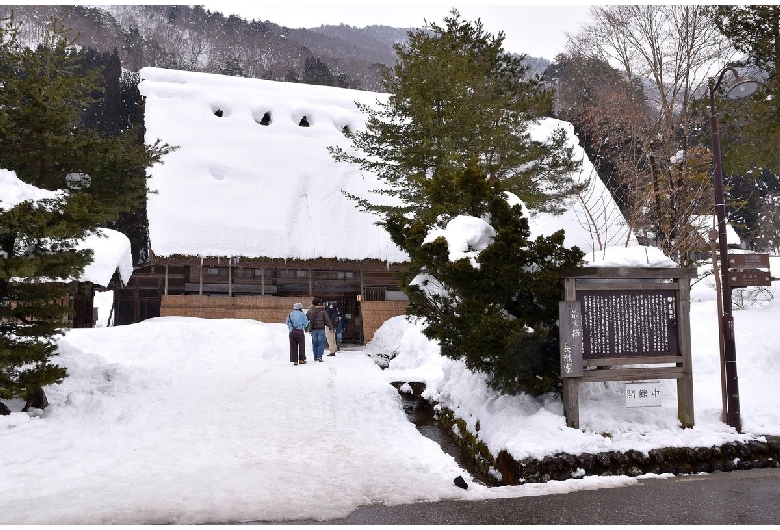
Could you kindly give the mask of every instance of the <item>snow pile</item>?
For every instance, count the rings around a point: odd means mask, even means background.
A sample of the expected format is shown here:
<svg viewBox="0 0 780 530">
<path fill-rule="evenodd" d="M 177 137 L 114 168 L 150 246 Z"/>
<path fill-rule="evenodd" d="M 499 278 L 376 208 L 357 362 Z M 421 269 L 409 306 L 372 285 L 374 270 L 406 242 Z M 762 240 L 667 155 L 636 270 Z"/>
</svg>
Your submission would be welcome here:
<svg viewBox="0 0 780 530">
<path fill-rule="evenodd" d="M 495 230 L 484 220 L 470 216 L 460 215 L 449 221 L 444 229 L 434 228 L 428 232 L 422 244 L 433 242 L 441 236 L 448 242 L 449 259 L 454 262 L 467 257 L 474 268 L 479 268 L 477 261 L 478 254 L 490 245 L 495 235 Z"/>
<path fill-rule="evenodd" d="M 76 248 L 80 250 L 89 249 L 93 250 L 93 262 L 85 267 L 83 274 L 76 280 L 92 282 L 97 285 L 107 286 L 116 270 L 119 269 L 121 279 L 124 283 L 128 282 L 132 273 L 132 261 L 130 241 L 124 234 L 111 229 L 101 228 L 95 233 L 87 236 L 84 240 L 80 241 Z M 23 182 L 17 176 L 13 171 L 0 169 L 0 211 L 9 209 L 23 202 L 28 201 L 36 202 L 41 200 L 67 197 L 67 192 L 62 190 L 56 191 L 48 191 Z"/>
</svg>

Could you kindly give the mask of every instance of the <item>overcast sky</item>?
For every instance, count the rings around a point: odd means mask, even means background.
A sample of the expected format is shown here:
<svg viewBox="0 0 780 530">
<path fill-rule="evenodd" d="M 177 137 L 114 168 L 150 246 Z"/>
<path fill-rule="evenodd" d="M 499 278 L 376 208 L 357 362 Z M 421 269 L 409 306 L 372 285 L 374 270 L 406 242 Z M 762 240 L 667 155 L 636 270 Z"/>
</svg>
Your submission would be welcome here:
<svg viewBox="0 0 780 530">
<path fill-rule="evenodd" d="M 342 23 L 358 27 L 373 25 L 384 25 L 396 27 L 421 27 L 425 20 L 440 23 L 453 7 L 457 8 L 465 20 L 481 19 L 487 32 L 495 34 L 502 30 L 506 36 L 504 46 L 507 51 L 552 59 L 563 50 L 566 40 L 566 33 L 576 33 L 582 24 L 587 23 L 590 5 L 527 5 L 523 4 L 505 5 L 455 5 L 445 2 L 420 4 L 399 2 L 391 5 L 306 4 L 294 1 L 281 5 L 271 5 L 233 1 L 219 1 L 202 4 L 208 9 L 228 15 L 235 14 L 247 19 L 264 20 L 292 28 L 308 28 Z"/>
</svg>

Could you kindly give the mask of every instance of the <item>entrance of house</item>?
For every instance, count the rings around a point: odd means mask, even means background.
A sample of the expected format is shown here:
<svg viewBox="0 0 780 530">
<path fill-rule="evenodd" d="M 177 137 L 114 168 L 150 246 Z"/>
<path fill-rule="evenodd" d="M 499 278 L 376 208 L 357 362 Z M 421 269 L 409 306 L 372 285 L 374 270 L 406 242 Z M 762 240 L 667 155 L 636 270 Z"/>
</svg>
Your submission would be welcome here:
<svg viewBox="0 0 780 530">
<path fill-rule="evenodd" d="M 322 297 L 325 304 L 334 302 L 338 304 L 338 307 L 344 319 L 344 327 L 342 335 L 343 342 L 348 343 L 362 343 L 362 319 L 360 313 L 360 305 L 357 299 L 357 295 L 338 296 Z"/>
</svg>

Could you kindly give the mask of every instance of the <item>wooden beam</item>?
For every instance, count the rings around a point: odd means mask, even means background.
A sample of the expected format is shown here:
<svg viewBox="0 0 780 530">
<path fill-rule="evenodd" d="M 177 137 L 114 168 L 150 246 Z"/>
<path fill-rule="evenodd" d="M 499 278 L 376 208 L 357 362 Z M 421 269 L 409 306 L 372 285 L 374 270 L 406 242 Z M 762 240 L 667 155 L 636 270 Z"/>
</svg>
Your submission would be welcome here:
<svg viewBox="0 0 780 530">
<path fill-rule="evenodd" d="M 564 278 L 588 278 L 611 279 L 668 279 L 691 278 L 697 277 L 697 268 L 649 268 L 627 267 L 584 267 L 579 269 L 563 271 L 559 272 L 559 277 Z"/>
</svg>

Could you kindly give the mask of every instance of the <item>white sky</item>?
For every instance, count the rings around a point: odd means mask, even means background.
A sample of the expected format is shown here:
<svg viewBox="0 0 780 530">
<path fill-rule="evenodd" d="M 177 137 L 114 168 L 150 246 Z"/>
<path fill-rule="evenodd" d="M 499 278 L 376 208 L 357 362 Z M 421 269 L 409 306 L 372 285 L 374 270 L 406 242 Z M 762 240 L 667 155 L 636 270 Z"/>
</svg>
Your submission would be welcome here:
<svg viewBox="0 0 780 530">
<path fill-rule="evenodd" d="M 461 5 L 443 2 L 424 3 L 404 2 L 391 4 L 369 5 L 365 2 L 350 4 L 309 3 L 293 2 L 279 5 L 227 1 L 201 4 L 208 9 L 228 15 L 235 14 L 248 19 L 265 20 L 292 28 L 307 28 L 344 23 L 353 26 L 384 25 L 396 27 L 422 27 L 425 21 L 440 23 L 453 7 L 457 8 L 464 19 L 472 21 L 481 19 L 487 31 L 493 34 L 503 31 L 506 36 L 504 47 L 508 52 L 521 53 L 551 60 L 564 49 L 567 33 L 576 33 L 581 25 L 588 22 L 590 5 L 538 5 L 517 3 L 496 5 Z"/>
</svg>

